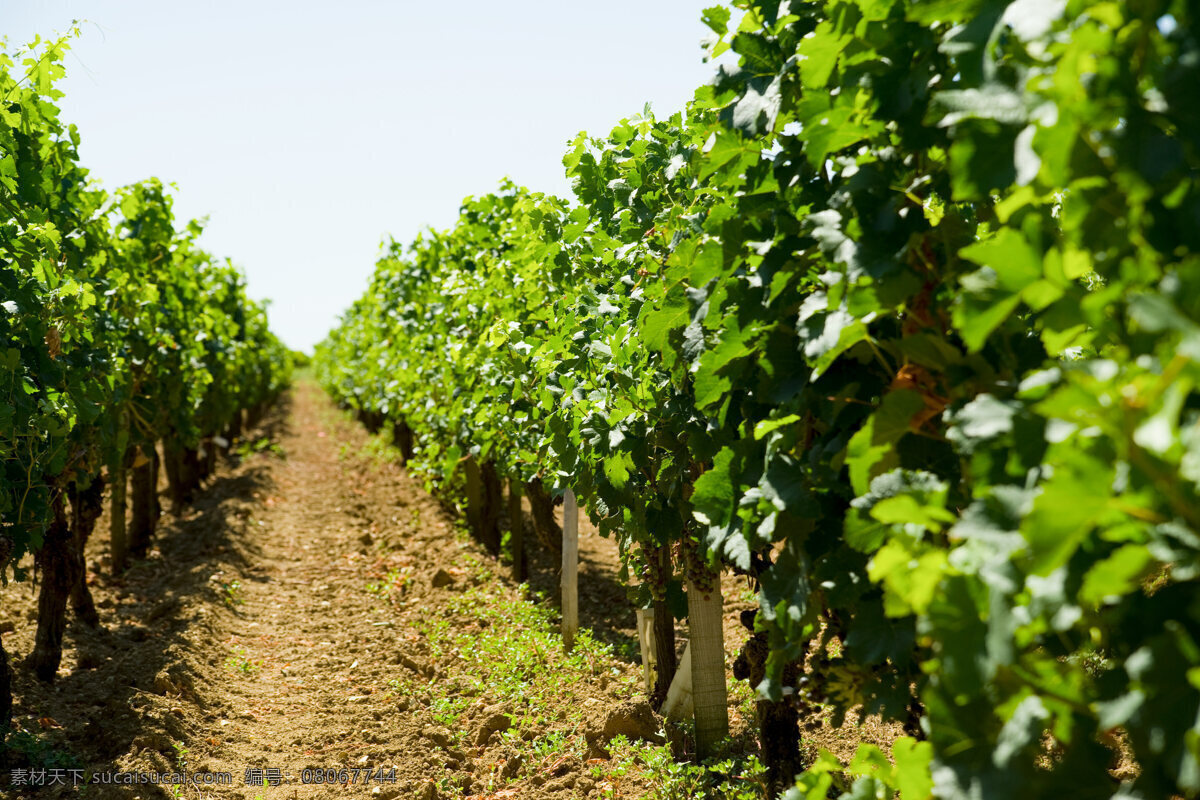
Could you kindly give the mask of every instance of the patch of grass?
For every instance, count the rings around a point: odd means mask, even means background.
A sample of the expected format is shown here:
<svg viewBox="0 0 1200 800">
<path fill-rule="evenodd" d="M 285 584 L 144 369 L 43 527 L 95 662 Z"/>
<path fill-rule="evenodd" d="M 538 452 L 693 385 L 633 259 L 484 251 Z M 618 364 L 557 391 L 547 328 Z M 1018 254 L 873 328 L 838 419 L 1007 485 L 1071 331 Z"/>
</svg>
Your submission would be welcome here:
<svg viewBox="0 0 1200 800">
<path fill-rule="evenodd" d="M 385 601 L 394 602 L 398 596 L 406 594 L 411 588 L 414 581 L 411 567 L 407 566 L 389 569 L 385 577 L 378 581 L 369 582 L 366 586 L 366 591 L 370 594 L 374 595 Z"/>
<path fill-rule="evenodd" d="M 649 800 L 675 800 L 680 797 L 695 800 L 764 800 L 767 796 L 766 769 L 754 754 L 724 752 L 702 763 L 675 760 L 668 746 L 641 742 L 631 742 L 621 735 L 609 742 L 610 761 L 590 766 L 590 776 L 596 781 L 600 797 L 612 800 L 637 796 Z"/>
<path fill-rule="evenodd" d="M 582 755 L 584 751 L 576 742 L 563 731 L 553 731 L 545 735 L 534 739 L 529 744 L 529 750 L 533 761 L 543 764 L 550 764 L 569 754 Z"/>
<path fill-rule="evenodd" d="M 393 441 L 390 425 L 385 425 L 379 432 L 372 434 L 368 432 L 366 440 L 359 446 L 344 440 L 339 447 L 339 461 L 356 460 L 368 462 L 373 468 L 378 469 L 387 465 L 400 463 L 402 453 Z M 335 420 L 323 416 L 323 421 L 327 423 L 334 422 L 353 427 L 362 427 L 352 412 L 344 411 Z"/>
<path fill-rule="evenodd" d="M 380 432 L 369 436 L 366 442 L 358 451 L 359 457 L 370 462 L 376 467 L 399 462 L 401 458 L 400 450 L 393 444 L 390 426 L 385 426 Z"/>
<path fill-rule="evenodd" d="M 755 756 L 717 757 L 701 764 L 674 761 L 664 747 L 645 751 L 645 764 L 651 778 L 651 790 L 647 796 L 647 800 L 673 800 L 680 797 L 701 798 L 716 800 L 762 800 L 767 794 L 765 777 L 766 769 Z"/>
<path fill-rule="evenodd" d="M 234 649 L 233 654 L 226 659 L 225 665 L 226 669 L 232 672 L 240 672 L 245 675 L 249 676 L 255 673 L 261 668 L 262 664 L 261 660 L 252 660 L 248 658 L 244 649 L 239 647 Z"/>
<path fill-rule="evenodd" d="M 401 677 L 393 678 L 388 681 L 384 696 L 391 697 L 396 697 L 415 698 L 417 688 L 414 679 L 406 675 L 402 675 Z"/>
<path fill-rule="evenodd" d="M 430 714 L 434 720 L 451 731 L 457 742 L 461 743 L 467 737 L 467 731 L 460 726 L 459 718 L 472 702 L 472 698 L 459 695 L 457 696 L 445 696 L 435 698 L 429 707 Z"/>
<path fill-rule="evenodd" d="M 182 741 L 172 743 L 175 764 L 179 772 L 184 774 L 188 772 L 188 750 Z M 172 795 L 175 797 L 182 797 L 184 792 L 184 788 L 183 784 L 172 784 Z"/>
<path fill-rule="evenodd" d="M 9 733 L 6 739 L 0 740 L 0 764 L 6 764 L 10 767 L 42 770 L 59 769 L 81 769 L 82 765 L 72 753 L 61 749 L 44 737 L 25 730 L 16 729 Z"/>
<path fill-rule="evenodd" d="M 511 701 L 523 701 L 534 711 L 547 709 L 577 685 L 606 674 L 606 682 L 625 683 L 626 696 L 635 696 L 638 690 L 636 678 L 608 665 L 614 660 L 611 646 L 594 639 L 590 631 L 580 630 L 572 653 L 564 653 L 555 611 L 523 601 L 506 598 L 494 590 L 489 580 L 449 600 L 450 610 L 457 615 L 477 620 L 478 629 L 453 629 L 451 646 L 465 661 L 466 671 L 484 681 L 492 693 Z"/>
<path fill-rule="evenodd" d="M 490 793 L 533 775 L 550 773 L 563 759 L 580 762 L 587 757 L 586 722 L 622 699 L 643 697 L 639 670 L 618 662 L 613 647 L 594 638 L 589 630 L 580 630 L 571 654 L 564 651 L 556 610 L 532 591 L 527 599 L 515 598 L 495 579 L 493 565 L 463 552 L 454 565 L 467 574 L 442 611 L 434 611 L 414 622 L 429 656 L 447 677 L 437 696 L 423 698 L 434 721 L 454 732 L 460 744 L 467 733 L 466 716 L 482 694 L 488 703 L 503 703 L 509 708 L 513 726 L 499 735 L 506 752 L 520 751 L 525 760 L 518 776 L 501 777 L 502 761 L 476 771 L 477 789 Z M 755 755 L 751 735 L 729 743 L 720 756 L 703 763 L 675 760 L 669 746 L 615 738 L 608 747 L 613 759 L 586 767 L 602 798 L 646 798 L 650 800 L 762 800 L 766 797 L 765 770 Z M 746 682 L 731 681 L 730 696 L 747 719 L 753 719 L 755 694 Z M 389 691 L 420 700 L 423 686 L 408 678 L 389 682 Z M 391 576 L 371 591 L 385 595 Z M 441 790 L 451 791 L 452 778 L 442 778 Z"/>
<path fill-rule="evenodd" d="M 241 585 L 239 581 L 233 581 L 221 584 L 222 590 L 222 600 L 228 607 L 232 608 L 242 605 L 244 602 L 241 592 Z"/>
<path fill-rule="evenodd" d="M 244 440 L 238 443 L 233 449 L 234 454 L 241 460 L 245 460 L 256 454 L 266 452 L 281 458 L 286 458 L 286 453 L 279 444 L 268 437 L 262 437 L 255 440 Z"/>
</svg>

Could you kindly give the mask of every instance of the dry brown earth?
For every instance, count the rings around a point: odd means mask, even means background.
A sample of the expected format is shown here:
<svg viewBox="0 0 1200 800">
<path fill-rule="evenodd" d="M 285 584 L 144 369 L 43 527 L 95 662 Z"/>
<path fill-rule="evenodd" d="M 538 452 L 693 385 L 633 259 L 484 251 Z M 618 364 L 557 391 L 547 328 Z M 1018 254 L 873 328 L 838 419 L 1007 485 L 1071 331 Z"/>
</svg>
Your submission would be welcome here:
<svg viewBox="0 0 1200 800">
<path fill-rule="evenodd" d="M 523 631 L 539 628 L 523 609 L 530 592 L 554 593 L 555 569 L 546 557 L 536 553 L 528 590 L 506 579 L 507 571 L 457 531 L 456 516 L 380 452 L 378 443 L 334 407 L 313 383 L 301 380 L 249 440 L 263 449 L 226 461 L 206 491 L 181 518 L 164 517 L 155 551 L 119 578 L 108 577 L 104 536 L 98 532 L 87 554 L 103 628 L 95 632 L 71 622 L 63 666 L 53 687 L 41 684 L 17 664 L 15 721 L 41 742 L 29 762 L 94 772 L 230 772 L 233 785 L 219 787 L 97 786 L 6 789 L 8 776 L 0 776 L 0 797 L 166 798 L 471 797 L 481 798 L 640 797 L 646 785 L 645 766 L 620 764 L 590 746 L 614 709 L 638 696 L 634 618 L 617 577 L 616 548 L 585 525 L 581 545 L 581 618 L 595 640 L 569 660 L 548 644 L 523 684 L 513 665 L 529 654 L 509 649 L 497 632 L 497 621 Z M 14 661 L 31 651 L 36 604 L 32 586 L 27 582 L 0 589 L 0 629 Z M 745 637 L 736 620 L 748 599 L 737 584 L 728 587 L 727 647 L 731 661 Z M 851 733 L 827 731 L 820 743 L 848 756 L 859 741 L 887 738 L 869 726 Z M 749 748 L 747 694 L 743 690 L 731 700 L 734 728 Z M 538 649 L 553 639 L 544 631 L 512 646 Z M 339 786 L 313 782 L 323 769 L 350 781 Z M 269 777 L 277 769 L 283 784 L 263 787 L 245 782 Z"/>
</svg>

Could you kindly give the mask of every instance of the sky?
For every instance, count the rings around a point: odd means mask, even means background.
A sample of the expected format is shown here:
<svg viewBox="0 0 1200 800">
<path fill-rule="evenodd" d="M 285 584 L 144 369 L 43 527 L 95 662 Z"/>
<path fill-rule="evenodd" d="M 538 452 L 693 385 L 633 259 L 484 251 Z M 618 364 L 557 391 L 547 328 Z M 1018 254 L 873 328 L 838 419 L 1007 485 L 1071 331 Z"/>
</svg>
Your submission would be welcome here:
<svg viewBox="0 0 1200 800">
<path fill-rule="evenodd" d="M 82 30 L 65 62 L 63 118 L 79 127 L 81 163 L 110 190 L 153 175 L 174 184 L 177 219 L 209 217 L 202 246 L 244 268 L 251 297 L 270 300 L 271 327 L 293 348 L 310 351 L 365 288 L 386 235 L 408 243 L 424 228 L 452 226 L 462 198 L 491 191 L 505 175 L 535 190 L 571 196 L 561 161 L 567 142 L 581 130 L 604 136 L 620 119 L 639 113 L 647 101 L 659 115 L 677 112 L 714 70 L 703 62 L 701 10 L 717 0 L 607 0 L 603 3 L 461 0 L 457 3 L 351 0 L 334 3 L 303 0 L 208 0 L 188 3 L 139 0 L 0 0 L 0 33 L 12 48 L 33 38 L 66 31 L 77 18 Z"/>
</svg>

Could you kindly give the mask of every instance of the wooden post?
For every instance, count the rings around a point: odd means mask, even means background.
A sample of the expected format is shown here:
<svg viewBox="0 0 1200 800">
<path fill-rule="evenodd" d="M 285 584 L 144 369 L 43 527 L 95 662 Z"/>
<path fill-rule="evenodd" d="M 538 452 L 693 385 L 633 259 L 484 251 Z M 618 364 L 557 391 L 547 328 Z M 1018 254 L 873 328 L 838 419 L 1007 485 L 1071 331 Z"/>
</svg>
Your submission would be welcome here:
<svg viewBox="0 0 1200 800">
<path fill-rule="evenodd" d="M 130 526 L 127 533 L 127 541 L 128 551 L 135 557 L 144 557 L 148 551 L 157 521 L 157 496 L 156 471 L 157 452 L 153 444 L 139 446 L 132 468 L 131 482 L 132 506 Z"/>
<path fill-rule="evenodd" d="M 126 492 L 127 486 L 126 457 L 123 453 L 118 458 L 110 476 L 111 495 L 110 500 L 110 528 L 112 571 L 114 575 L 122 573 L 126 567 L 128 547 L 126 524 Z"/>
<path fill-rule="evenodd" d="M 571 489 L 567 488 L 564 495 L 561 586 L 562 592 L 562 631 L 565 647 L 568 652 L 572 649 L 578 628 L 578 509 L 576 497 Z"/>
<path fill-rule="evenodd" d="M 482 511 L 483 497 L 483 489 L 479 466 L 473 457 L 468 457 L 464 464 L 465 472 L 467 501 L 466 516 L 471 535 L 478 541 L 481 536 L 483 515 Z"/>
<path fill-rule="evenodd" d="M 500 558 L 501 536 L 500 523 L 503 489 L 501 481 L 493 461 L 485 461 L 480 468 L 482 500 L 480 515 L 479 540 L 493 557 Z"/>
<path fill-rule="evenodd" d="M 516 478 L 509 480 L 508 513 L 510 529 L 510 544 L 512 563 L 513 579 L 522 583 L 525 579 L 524 524 L 521 485 Z"/>
<path fill-rule="evenodd" d="M 648 696 L 652 695 L 655 681 L 656 670 L 656 646 L 654 641 L 655 621 L 655 610 L 651 608 L 635 610 L 638 635 L 643 667 L 645 690 Z"/>
<path fill-rule="evenodd" d="M 703 570 L 703 586 L 698 585 L 693 579 L 688 582 L 689 627 L 692 654 L 692 698 L 695 710 L 697 752 L 701 759 L 714 755 L 718 744 L 729 732 L 725 661 L 723 641 L 723 605 L 719 573 Z"/>
</svg>

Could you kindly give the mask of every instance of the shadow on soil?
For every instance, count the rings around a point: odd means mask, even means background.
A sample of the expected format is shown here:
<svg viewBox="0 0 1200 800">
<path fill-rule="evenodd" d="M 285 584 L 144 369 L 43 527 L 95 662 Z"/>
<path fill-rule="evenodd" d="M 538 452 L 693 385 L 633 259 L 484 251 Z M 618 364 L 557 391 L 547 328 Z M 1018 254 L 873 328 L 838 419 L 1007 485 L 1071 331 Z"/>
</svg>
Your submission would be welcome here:
<svg viewBox="0 0 1200 800">
<path fill-rule="evenodd" d="M 617 659 L 640 665 L 640 651 L 636 631 L 635 613 L 624 586 L 614 573 L 616 566 L 581 556 L 579 571 L 579 622 L 581 627 L 590 629 L 594 638 L 611 646 Z M 560 604 L 560 563 L 553 554 L 537 546 L 537 540 L 532 531 L 532 522 L 526 517 L 526 545 L 532 552 L 528 552 L 529 584 L 532 589 L 540 593 L 557 608 Z"/>
<path fill-rule="evenodd" d="M 195 735 L 184 720 L 172 714 L 160 714 L 149 705 L 151 695 L 177 695 L 203 708 L 204 671 L 221 668 L 224 649 L 217 641 L 196 649 L 193 637 L 216 631 L 207 617 L 214 603 L 237 613 L 235 591 L 230 589 L 235 580 L 255 580 L 254 549 L 237 535 L 252 523 L 253 511 L 272 488 L 267 454 L 250 455 L 243 464 L 232 453 L 179 517 L 167 514 L 160 520 L 150 556 L 134 563 L 122 575 L 94 574 L 96 551 L 89 553 L 89 581 L 101 615 L 102 626 L 92 630 L 69 616 L 64 645 L 65 663 L 74 650 L 75 667 L 52 685 L 40 684 L 14 654 L 14 720 L 35 734 L 12 734 L 7 748 L 0 748 L 0 768 L 86 768 L 106 773 L 114 760 L 136 749 L 156 750 L 171 767 L 182 767 L 183 755 L 174 745 Z M 276 441 L 287 432 L 292 398 L 284 394 L 247 439 Z M 142 798 L 174 797 L 166 786 L 136 786 Z M 105 540 L 107 515 L 97 527 L 96 539 Z M 32 627 L 37 621 L 32 610 L 26 624 Z"/>
</svg>

